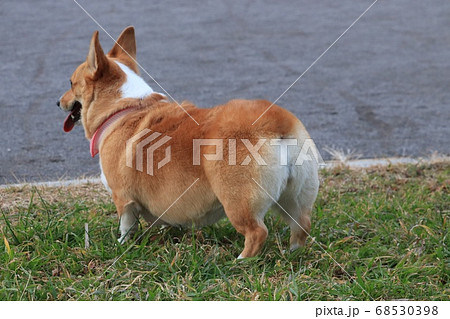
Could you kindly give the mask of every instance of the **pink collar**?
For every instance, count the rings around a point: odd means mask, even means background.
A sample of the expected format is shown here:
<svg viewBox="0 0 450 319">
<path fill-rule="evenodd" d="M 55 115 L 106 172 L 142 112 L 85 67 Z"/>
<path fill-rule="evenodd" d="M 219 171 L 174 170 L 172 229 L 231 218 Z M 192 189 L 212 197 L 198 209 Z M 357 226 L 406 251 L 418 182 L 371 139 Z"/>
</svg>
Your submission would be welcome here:
<svg viewBox="0 0 450 319">
<path fill-rule="evenodd" d="M 136 106 L 133 106 L 126 108 L 115 113 L 110 116 L 98 127 L 90 141 L 90 152 L 92 157 L 95 157 L 99 152 L 99 147 L 103 133 L 115 122 L 122 118 L 129 113 L 133 111 L 137 108 Z"/>
</svg>

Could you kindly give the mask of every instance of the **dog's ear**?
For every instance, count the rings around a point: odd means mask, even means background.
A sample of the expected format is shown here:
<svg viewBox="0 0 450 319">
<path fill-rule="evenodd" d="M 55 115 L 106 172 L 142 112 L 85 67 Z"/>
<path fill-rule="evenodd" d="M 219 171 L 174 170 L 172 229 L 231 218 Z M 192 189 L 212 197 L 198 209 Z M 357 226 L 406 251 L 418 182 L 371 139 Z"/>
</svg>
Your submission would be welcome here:
<svg viewBox="0 0 450 319">
<path fill-rule="evenodd" d="M 108 62 L 107 58 L 104 53 L 99 41 L 99 35 L 98 31 L 95 31 L 91 39 L 89 51 L 86 61 L 89 69 L 92 74 L 93 78 L 95 79 L 99 78 L 108 67 Z"/>
<path fill-rule="evenodd" d="M 136 58 L 136 48 L 135 31 L 133 26 L 128 26 L 130 27 L 125 28 L 120 35 L 117 40 L 112 49 L 109 51 L 108 56 L 115 58 L 121 56 L 131 58 L 135 60 Z"/>
</svg>

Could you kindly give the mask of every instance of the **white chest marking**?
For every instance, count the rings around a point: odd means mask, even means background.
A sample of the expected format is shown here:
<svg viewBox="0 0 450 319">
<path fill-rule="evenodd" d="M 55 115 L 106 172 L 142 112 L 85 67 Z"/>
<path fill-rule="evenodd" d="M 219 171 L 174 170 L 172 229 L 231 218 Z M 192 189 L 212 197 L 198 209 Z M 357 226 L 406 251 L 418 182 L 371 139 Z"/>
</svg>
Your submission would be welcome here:
<svg viewBox="0 0 450 319">
<path fill-rule="evenodd" d="M 153 93 L 154 92 L 150 86 L 138 75 L 135 72 L 125 65 L 121 63 L 116 61 L 118 65 L 126 75 L 126 80 L 123 84 L 121 88 L 122 98 L 143 98 Z"/>
</svg>

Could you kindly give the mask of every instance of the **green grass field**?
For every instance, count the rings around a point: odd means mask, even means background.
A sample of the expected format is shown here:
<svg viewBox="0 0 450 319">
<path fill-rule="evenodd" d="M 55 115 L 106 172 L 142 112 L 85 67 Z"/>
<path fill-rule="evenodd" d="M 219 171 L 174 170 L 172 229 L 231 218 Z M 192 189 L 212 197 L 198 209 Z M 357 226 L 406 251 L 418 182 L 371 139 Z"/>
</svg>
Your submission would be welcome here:
<svg viewBox="0 0 450 319">
<path fill-rule="evenodd" d="M 362 170 L 351 170 L 344 168 L 322 171 L 320 192 L 313 214 L 312 239 L 308 238 L 306 247 L 292 253 L 282 254 L 288 245 L 289 230 L 277 216 L 269 213 L 266 218 L 269 237 L 260 256 L 239 262 L 235 260 L 243 248 L 243 239 L 226 220 L 202 230 L 169 228 L 152 228 L 126 253 L 127 246 L 117 245 L 118 223 L 114 206 L 101 185 L 94 184 L 61 188 L 30 188 L 0 189 L 0 300 L 372 300 L 408 299 L 413 300 L 450 300 L 449 269 L 450 164 L 414 165 Z M 89 225 L 90 248 L 85 249 L 84 223 Z M 137 237 L 147 228 L 143 223 Z M 123 253 L 117 263 L 112 262 Z"/>
</svg>

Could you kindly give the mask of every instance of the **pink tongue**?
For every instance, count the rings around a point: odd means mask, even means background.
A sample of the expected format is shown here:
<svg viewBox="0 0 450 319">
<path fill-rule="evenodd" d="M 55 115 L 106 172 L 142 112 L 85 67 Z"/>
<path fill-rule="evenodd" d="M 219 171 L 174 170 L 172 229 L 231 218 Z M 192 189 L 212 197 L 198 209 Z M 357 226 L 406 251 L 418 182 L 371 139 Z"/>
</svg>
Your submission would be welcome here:
<svg viewBox="0 0 450 319">
<path fill-rule="evenodd" d="M 73 128 L 75 123 L 74 122 L 72 118 L 72 113 L 70 113 L 66 118 L 64 122 L 64 131 L 66 132 L 70 132 Z"/>
</svg>

